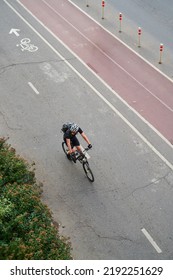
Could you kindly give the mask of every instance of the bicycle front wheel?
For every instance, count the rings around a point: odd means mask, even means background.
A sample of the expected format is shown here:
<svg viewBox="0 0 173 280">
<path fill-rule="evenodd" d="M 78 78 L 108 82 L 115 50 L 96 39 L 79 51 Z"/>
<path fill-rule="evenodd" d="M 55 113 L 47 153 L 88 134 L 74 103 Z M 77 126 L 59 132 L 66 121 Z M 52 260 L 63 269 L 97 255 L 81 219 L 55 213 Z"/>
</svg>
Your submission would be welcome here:
<svg viewBox="0 0 173 280">
<path fill-rule="evenodd" d="M 94 182 L 94 176 L 89 166 L 89 163 L 88 162 L 84 162 L 83 164 L 83 168 L 87 177 L 90 182 Z"/>
<path fill-rule="evenodd" d="M 33 52 L 37 51 L 38 49 L 38 47 L 31 44 L 28 48 L 28 51 Z"/>
</svg>

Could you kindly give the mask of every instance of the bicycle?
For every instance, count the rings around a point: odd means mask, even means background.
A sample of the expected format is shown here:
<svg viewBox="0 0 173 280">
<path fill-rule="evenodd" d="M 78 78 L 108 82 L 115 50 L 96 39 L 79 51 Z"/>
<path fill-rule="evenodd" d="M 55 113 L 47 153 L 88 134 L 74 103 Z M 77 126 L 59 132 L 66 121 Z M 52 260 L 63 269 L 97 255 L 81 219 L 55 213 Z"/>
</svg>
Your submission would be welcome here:
<svg viewBox="0 0 173 280">
<path fill-rule="evenodd" d="M 18 46 L 20 45 L 21 46 L 21 50 L 24 51 L 26 50 L 30 52 L 34 52 L 38 50 L 38 47 L 33 44 L 29 43 L 32 41 L 28 38 L 23 38 L 20 42 L 20 44 L 15 45 Z"/>
<path fill-rule="evenodd" d="M 75 161 L 79 161 L 82 164 L 85 174 L 90 182 L 94 182 L 94 176 L 92 171 L 89 165 L 88 159 L 87 158 L 86 153 L 89 149 L 88 147 L 83 150 L 83 154 L 81 155 L 76 149 L 75 154 Z M 70 161 L 74 161 L 74 158 L 70 155 L 68 153 L 68 148 L 65 142 L 62 142 L 62 148 L 67 157 Z"/>
</svg>

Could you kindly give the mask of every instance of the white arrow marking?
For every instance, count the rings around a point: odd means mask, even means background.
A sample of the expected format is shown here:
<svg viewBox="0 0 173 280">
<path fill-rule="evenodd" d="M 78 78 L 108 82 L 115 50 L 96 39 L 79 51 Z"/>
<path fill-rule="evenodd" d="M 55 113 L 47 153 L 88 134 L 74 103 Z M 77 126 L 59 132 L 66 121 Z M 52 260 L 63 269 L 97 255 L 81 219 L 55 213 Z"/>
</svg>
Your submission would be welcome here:
<svg viewBox="0 0 173 280">
<path fill-rule="evenodd" d="M 20 29 L 16 29 L 12 28 L 9 33 L 10 34 L 14 33 L 16 36 L 19 36 L 19 33 L 17 33 L 21 30 Z"/>
</svg>

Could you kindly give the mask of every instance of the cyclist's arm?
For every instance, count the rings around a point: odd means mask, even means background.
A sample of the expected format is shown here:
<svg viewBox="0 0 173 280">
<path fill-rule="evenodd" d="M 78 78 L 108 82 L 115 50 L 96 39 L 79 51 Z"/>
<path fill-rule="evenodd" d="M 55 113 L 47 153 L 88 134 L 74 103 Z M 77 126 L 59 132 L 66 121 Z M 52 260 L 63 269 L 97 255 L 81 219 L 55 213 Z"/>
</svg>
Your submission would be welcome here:
<svg viewBox="0 0 173 280">
<path fill-rule="evenodd" d="M 88 138 L 85 134 L 86 133 L 82 132 L 81 135 L 83 138 L 88 144 L 88 145 L 91 144 Z"/>
</svg>

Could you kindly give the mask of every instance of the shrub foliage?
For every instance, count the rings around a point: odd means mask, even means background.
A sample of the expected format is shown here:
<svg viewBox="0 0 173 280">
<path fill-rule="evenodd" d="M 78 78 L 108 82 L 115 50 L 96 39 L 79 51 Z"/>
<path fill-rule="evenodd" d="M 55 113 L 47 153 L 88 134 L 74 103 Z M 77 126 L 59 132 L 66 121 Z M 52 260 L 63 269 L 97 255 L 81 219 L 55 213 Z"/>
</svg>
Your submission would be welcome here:
<svg viewBox="0 0 173 280">
<path fill-rule="evenodd" d="M 36 183 L 35 174 L 26 161 L 17 155 L 15 151 L 7 142 L 5 138 L 0 138 L 0 259 L 7 260 L 64 260 L 71 259 L 70 245 L 66 239 L 58 235 L 58 230 L 53 223 L 51 213 L 47 206 L 42 203 L 40 197 L 40 186 Z"/>
</svg>

